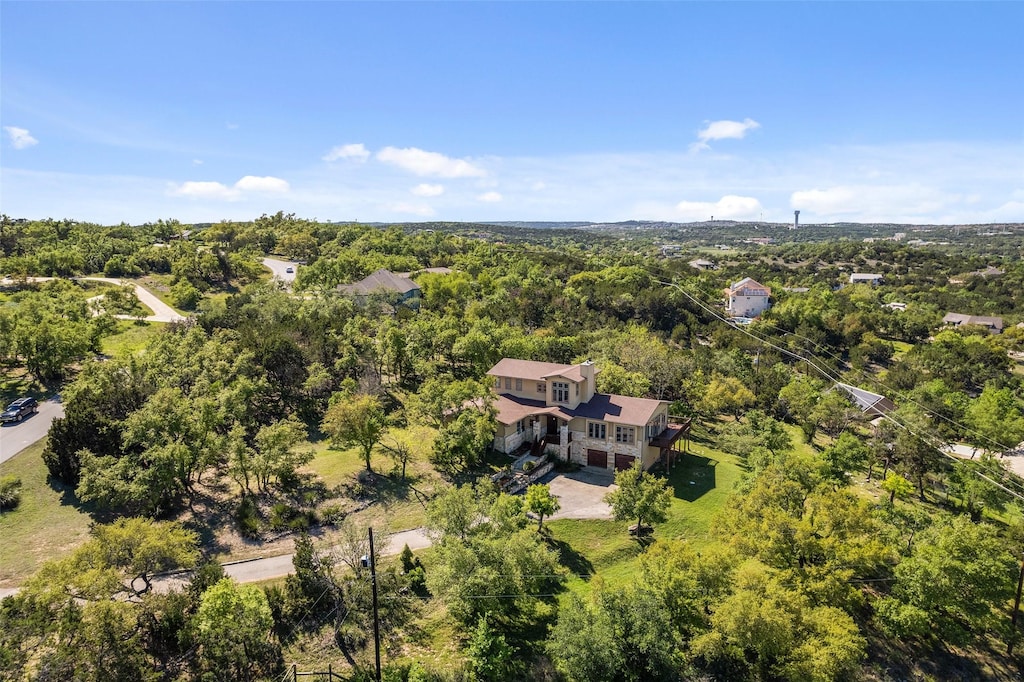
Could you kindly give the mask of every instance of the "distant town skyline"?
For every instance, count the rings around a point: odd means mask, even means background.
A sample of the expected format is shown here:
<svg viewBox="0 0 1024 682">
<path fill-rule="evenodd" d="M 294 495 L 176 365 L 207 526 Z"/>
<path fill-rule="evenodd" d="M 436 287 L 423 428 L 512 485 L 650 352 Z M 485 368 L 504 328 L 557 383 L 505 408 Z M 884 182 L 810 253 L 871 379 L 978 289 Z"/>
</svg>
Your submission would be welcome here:
<svg viewBox="0 0 1024 682">
<path fill-rule="evenodd" d="M 357 2 L 89 3 L 3 2 L 0 26 L 0 212 L 17 217 L 139 223 L 169 217 L 192 223 L 250 219 L 280 210 L 322 220 L 396 221 L 492 221 L 755 220 L 808 223 L 867 222 L 952 224 L 1024 221 L 1024 51 L 1020 39 L 1024 5 L 1012 2 L 361 3 Z"/>
</svg>

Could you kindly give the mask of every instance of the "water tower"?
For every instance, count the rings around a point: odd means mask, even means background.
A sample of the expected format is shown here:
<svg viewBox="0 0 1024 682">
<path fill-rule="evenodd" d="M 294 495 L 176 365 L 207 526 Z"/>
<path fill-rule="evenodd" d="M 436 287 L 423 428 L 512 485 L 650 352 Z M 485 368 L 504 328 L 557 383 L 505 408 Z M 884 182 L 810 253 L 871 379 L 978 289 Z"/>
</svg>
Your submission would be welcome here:
<svg viewBox="0 0 1024 682">
<path fill-rule="evenodd" d="M 799 225 L 799 219 L 800 211 L 795 209 L 794 214 L 794 220 L 793 229 L 798 229 Z"/>
</svg>

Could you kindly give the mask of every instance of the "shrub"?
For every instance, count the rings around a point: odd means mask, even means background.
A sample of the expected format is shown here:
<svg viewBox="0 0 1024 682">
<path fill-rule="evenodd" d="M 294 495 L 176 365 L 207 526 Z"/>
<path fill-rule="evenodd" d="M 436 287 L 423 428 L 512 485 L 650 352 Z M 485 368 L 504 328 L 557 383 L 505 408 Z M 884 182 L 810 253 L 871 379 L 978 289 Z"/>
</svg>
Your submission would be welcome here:
<svg viewBox="0 0 1024 682">
<path fill-rule="evenodd" d="M 14 509 L 20 503 L 21 491 L 21 479 L 12 475 L 7 475 L 0 478 L 0 510 L 7 510 Z"/>
<path fill-rule="evenodd" d="M 320 511 L 320 516 L 323 523 L 330 525 L 337 525 L 345 518 L 345 513 L 341 506 L 337 504 L 325 504 Z"/>
<path fill-rule="evenodd" d="M 302 511 L 285 503 L 277 503 L 272 507 L 270 517 L 270 526 L 274 531 L 293 530 L 305 530 L 309 528 L 312 520 L 309 515 Z"/>
<path fill-rule="evenodd" d="M 524 473 L 530 473 L 534 469 L 536 465 L 534 461 L 528 461 L 523 464 L 522 469 Z"/>
<path fill-rule="evenodd" d="M 258 538 L 260 533 L 260 521 L 257 507 L 252 498 L 248 496 L 244 496 L 240 503 L 235 516 L 240 532 L 243 536 L 250 538 Z"/>
</svg>

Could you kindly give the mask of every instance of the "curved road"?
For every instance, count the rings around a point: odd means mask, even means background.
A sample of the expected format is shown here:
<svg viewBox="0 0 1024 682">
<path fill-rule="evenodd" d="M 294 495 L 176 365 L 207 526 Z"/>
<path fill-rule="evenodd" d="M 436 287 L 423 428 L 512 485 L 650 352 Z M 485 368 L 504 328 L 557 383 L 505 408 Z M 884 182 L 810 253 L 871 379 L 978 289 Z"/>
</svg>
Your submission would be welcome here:
<svg viewBox="0 0 1024 682">
<path fill-rule="evenodd" d="M 103 282 L 119 286 L 128 285 L 132 286 L 135 294 L 140 302 L 152 310 L 154 314 L 143 319 L 150 322 L 163 322 L 167 323 L 183 321 L 187 318 L 162 301 L 153 293 L 141 286 L 132 282 L 114 278 L 92 277 L 80 277 L 75 279 Z"/>
<path fill-rule="evenodd" d="M 0 425 L 0 464 L 13 457 L 27 447 L 45 437 L 53 419 L 64 416 L 64 408 L 57 398 L 39 402 L 39 412 L 19 423 L 6 424 Z"/>
<path fill-rule="evenodd" d="M 297 270 L 301 266 L 297 263 L 268 257 L 262 260 L 263 265 L 272 271 L 274 279 L 277 279 L 283 282 L 290 288 L 295 279 Z M 287 268 L 292 268 L 292 272 L 287 272 Z"/>
</svg>

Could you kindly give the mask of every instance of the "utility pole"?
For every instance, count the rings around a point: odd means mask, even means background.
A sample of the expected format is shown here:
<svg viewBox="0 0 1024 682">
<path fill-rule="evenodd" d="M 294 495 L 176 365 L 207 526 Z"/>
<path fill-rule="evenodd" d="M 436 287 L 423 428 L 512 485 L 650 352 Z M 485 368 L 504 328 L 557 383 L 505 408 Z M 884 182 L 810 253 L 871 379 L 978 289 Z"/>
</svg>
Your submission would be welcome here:
<svg viewBox="0 0 1024 682">
<path fill-rule="evenodd" d="M 1024 556 L 1022 556 L 1022 562 L 1012 614 L 1011 623 L 1011 631 L 1009 641 L 1007 648 L 1007 655 L 1012 654 L 1017 635 L 1017 622 L 1022 592 L 1022 588 L 1024 588 Z"/>
<path fill-rule="evenodd" d="M 375 566 L 375 554 L 373 532 L 372 526 L 368 530 L 370 547 L 369 562 L 369 567 L 371 572 L 373 611 L 374 629 L 376 676 L 376 682 L 381 682 L 380 636 L 379 631 L 378 598 L 377 584 Z"/>
</svg>

